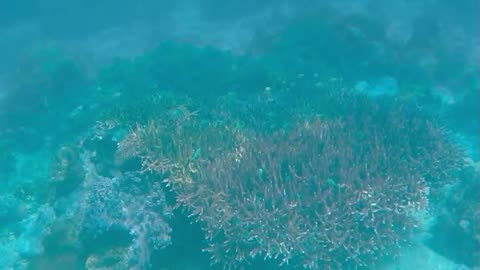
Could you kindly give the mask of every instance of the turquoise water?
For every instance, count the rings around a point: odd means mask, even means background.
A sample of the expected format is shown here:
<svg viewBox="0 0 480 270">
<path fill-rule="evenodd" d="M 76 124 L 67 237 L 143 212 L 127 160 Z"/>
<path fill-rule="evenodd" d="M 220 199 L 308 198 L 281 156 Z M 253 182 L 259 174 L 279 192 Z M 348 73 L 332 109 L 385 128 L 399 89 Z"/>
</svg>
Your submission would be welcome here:
<svg viewBox="0 0 480 270">
<path fill-rule="evenodd" d="M 156 269 L 160 270 L 247 269 L 421 269 L 479 269 L 480 207 L 478 199 L 479 137 L 478 2 L 427 1 L 423 2 L 398 1 L 387 4 L 370 1 L 356 3 L 341 0 L 316 3 L 304 1 L 290 2 L 179 1 L 174 4 L 150 1 L 126 3 L 107 1 L 62 1 L 0 4 L 0 108 L 0 270 L 89 269 Z"/>
</svg>

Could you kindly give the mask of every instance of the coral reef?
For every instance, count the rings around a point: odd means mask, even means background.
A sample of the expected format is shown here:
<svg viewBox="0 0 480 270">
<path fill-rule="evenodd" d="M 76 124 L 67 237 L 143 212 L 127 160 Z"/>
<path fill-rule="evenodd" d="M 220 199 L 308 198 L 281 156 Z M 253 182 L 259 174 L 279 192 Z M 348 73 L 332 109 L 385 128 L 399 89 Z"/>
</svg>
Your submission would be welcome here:
<svg viewBox="0 0 480 270">
<path fill-rule="evenodd" d="M 355 269 L 373 266 L 385 257 L 393 258 L 401 246 L 409 244 L 415 230 L 421 230 L 422 221 L 416 216 L 420 212 L 436 212 L 435 207 L 444 192 L 443 187 L 456 182 L 465 164 L 462 160 L 464 154 L 450 135 L 432 119 L 413 108 L 392 102 L 377 102 L 343 89 L 337 89 L 335 94 L 328 93 L 324 97 L 335 103 L 337 114 L 322 117 L 321 111 L 308 117 L 296 117 L 297 122 L 286 129 L 278 128 L 268 132 L 259 128 L 268 123 L 253 122 L 242 127 L 234 125 L 235 117 L 226 112 L 214 114 L 210 122 L 223 124 L 218 126 L 182 110 L 180 121 L 159 120 L 134 127 L 119 144 L 119 154 L 125 157 L 140 157 L 144 170 L 161 175 L 172 189 L 180 206 L 184 206 L 203 226 L 209 246 L 205 249 L 212 254 L 212 261 L 228 268 L 249 265 L 257 257 L 278 261 L 280 265 L 288 264 L 311 269 Z M 242 119 L 254 119 L 259 112 L 251 108 L 251 116 Z M 264 113 L 264 106 L 260 101 L 257 108 Z"/>
<path fill-rule="evenodd" d="M 448 41 L 443 38 L 440 22 L 434 19 L 412 20 L 415 29 L 397 29 L 379 24 L 382 20 L 348 12 L 340 14 L 334 8 L 308 12 L 299 17 L 278 36 L 280 24 L 273 27 L 271 33 L 259 33 L 251 48 L 242 48 L 246 55 L 183 43 L 165 42 L 143 56 L 116 60 L 97 74 L 84 74 L 84 66 L 54 47 L 41 45 L 18 66 L 12 79 L 2 88 L 0 112 L 0 269 L 139 269 L 178 269 L 194 267 L 200 269 L 377 269 L 414 249 L 427 254 L 434 252 L 459 264 L 477 268 L 479 239 L 478 174 L 467 166 L 466 153 L 478 164 L 478 150 L 472 147 L 465 153 L 460 145 L 476 145 L 478 133 L 478 99 L 478 64 L 465 60 L 467 45 L 456 47 L 463 32 Z M 427 246 L 423 243 L 426 232 L 432 233 Z M 100 67 L 87 67 L 92 72 Z"/>
<path fill-rule="evenodd" d="M 465 170 L 459 182 L 450 189 L 441 205 L 442 209 L 430 231 L 432 235 L 427 243 L 432 249 L 458 263 L 470 267 L 480 267 L 479 263 L 480 253 L 480 212 L 479 191 L 478 168 L 471 167 Z"/>
<path fill-rule="evenodd" d="M 113 177 L 102 176 L 98 174 L 95 164 L 91 162 L 92 154 L 87 151 L 80 155 L 80 161 L 83 167 L 85 177 L 80 188 L 65 198 L 57 200 L 55 205 L 57 213 L 62 213 L 58 218 L 57 223 L 70 224 L 69 237 L 63 237 L 64 240 L 69 239 L 74 242 L 79 241 L 79 243 L 88 254 L 90 249 L 93 256 L 97 256 L 98 247 L 89 246 L 98 238 L 113 238 L 103 243 L 101 249 L 108 249 L 117 248 L 119 243 L 115 240 L 115 236 L 127 239 L 123 255 L 123 269 L 146 269 L 149 265 L 151 253 L 169 245 L 170 241 L 169 234 L 171 230 L 167 222 L 171 215 L 171 209 L 166 205 L 165 197 L 159 183 L 152 182 L 133 173 L 120 174 Z"/>
</svg>

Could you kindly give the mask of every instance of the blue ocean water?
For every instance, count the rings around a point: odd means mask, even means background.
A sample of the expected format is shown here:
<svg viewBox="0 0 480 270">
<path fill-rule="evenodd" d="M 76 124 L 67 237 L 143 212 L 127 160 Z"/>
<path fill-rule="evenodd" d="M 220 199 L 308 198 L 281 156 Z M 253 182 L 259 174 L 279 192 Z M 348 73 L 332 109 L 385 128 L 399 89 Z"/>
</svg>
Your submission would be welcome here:
<svg viewBox="0 0 480 270">
<path fill-rule="evenodd" d="M 89 270 L 124 269 L 193 270 L 216 269 L 344 269 L 405 270 L 480 269 L 479 138 L 479 1 L 407 0 L 385 1 L 187 1 L 19 1 L 0 3 L 0 233 L 0 270 L 85 269 Z"/>
</svg>

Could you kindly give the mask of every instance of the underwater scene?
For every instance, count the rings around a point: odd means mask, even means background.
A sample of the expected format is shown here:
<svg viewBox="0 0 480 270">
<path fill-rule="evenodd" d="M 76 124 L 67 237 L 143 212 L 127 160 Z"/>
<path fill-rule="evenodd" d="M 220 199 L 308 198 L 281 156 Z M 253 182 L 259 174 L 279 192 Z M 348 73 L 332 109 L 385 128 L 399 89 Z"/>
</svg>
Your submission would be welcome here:
<svg viewBox="0 0 480 270">
<path fill-rule="evenodd" d="M 318 1 L 188 0 L 169 1 L 79 0 L 20 0 L 0 2 L 0 201 L 0 270 L 291 270 L 480 270 L 479 133 L 479 2 L 475 0 Z"/>
</svg>

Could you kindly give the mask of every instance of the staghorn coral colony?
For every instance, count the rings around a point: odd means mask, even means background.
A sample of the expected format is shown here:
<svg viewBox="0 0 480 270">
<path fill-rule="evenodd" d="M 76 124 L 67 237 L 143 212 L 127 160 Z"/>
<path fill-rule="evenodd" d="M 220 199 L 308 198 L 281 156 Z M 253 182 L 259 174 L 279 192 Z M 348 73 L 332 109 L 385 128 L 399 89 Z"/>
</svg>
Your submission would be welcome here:
<svg viewBox="0 0 480 270">
<path fill-rule="evenodd" d="M 398 53 L 397 47 L 389 45 L 377 31 L 368 32 L 369 22 L 358 19 L 321 21 L 308 17 L 290 28 L 261 56 L 253 58 L 186 44 L 166 43 L 138 58 L 118 61 L 103 69 L 98 76 L 88 81 L 74 62 L 49 51 L 22 69 L 28 80 L 17 84 L 6 98 L 10 105 L 2 110 L 0 132 L 2 192 L 0 196 L 0 269 L 197 269 L 256 269 L 380 269 L 395 262 L 406 248 L 426 246 L 459 264 L 478 268 L 479 207 L 475 192 L 478 188 L 478 166 L 468 158 L 464 139 L 444 115 L 456 107 L 446 107 L 432 92 L 429 71 L 415 65 L 419 73 L 402 77 L 404 69 L 387 56 Z M 449 250 L 438 236 L 457 231 L 469 245 L 460 256 Z M 306 27 L 312 31 L 312 38 L 306 44 L 294 29 Z M 25 99 L 32 84 L 36 85 L 34 110 Z M 377 69 L 363 69 L 364 58 L 370 58 Z M 365 50 L 365 55 L 352 55 L 351 45 Z M 58 92 L 65 94 L 72 91 L 72 98 L 64 103 Z M 350 32 L 351 20 L 358 22 L 360 29 Z M 54 83 L 59 74 L 68 74 L 62 82 Z M 470 91 L 471 82 L 466 79 L 462 87 Z M 333 53 L 324 56 L 317 48 Z M 404 66 L 414 65 L 406 60 Z"/>
<path fill-rule="evenodd" d="M 246 123 L 241 127 L 235 124 L 241 120 L 223 111 L 208 121 L 184 112 L 172 122 L 164 121 L 160 117 L 142 126 L 135 126 L 120 143 L 117 152 L 123 159 L 137 157 L 141 160 L 142 170 L 157 173 L 175 194 L 177 206 L 182 207 L 202 225 L 208 245 L 204 250 L 210 252 L 212 261 L 229 269 L 251 264 L 257 258 L 277 260 L 279 264 L 310 269 L 358 269 L 379 263 L 383 257 L 394 257 L 400 248 L 409 244 L 413 235 L 422 225 L 418 213 L 425 211 L 435 211 L 435 203 L 441 195 L 443 187 L 457 182 L 464 167 L 463 153 L 446 131 L 428 118 L 416 116 L 395 104 L 378 104 L 339 88 L 335 94 L 326 94 L 323 98 L 349 109 L 347 115 L 322 115 L 320 110 L 316 115 L 297 117 L 290 127 L 258 132 L 258 127 L 267 124 L 259 122 Z"/>
</svg>

